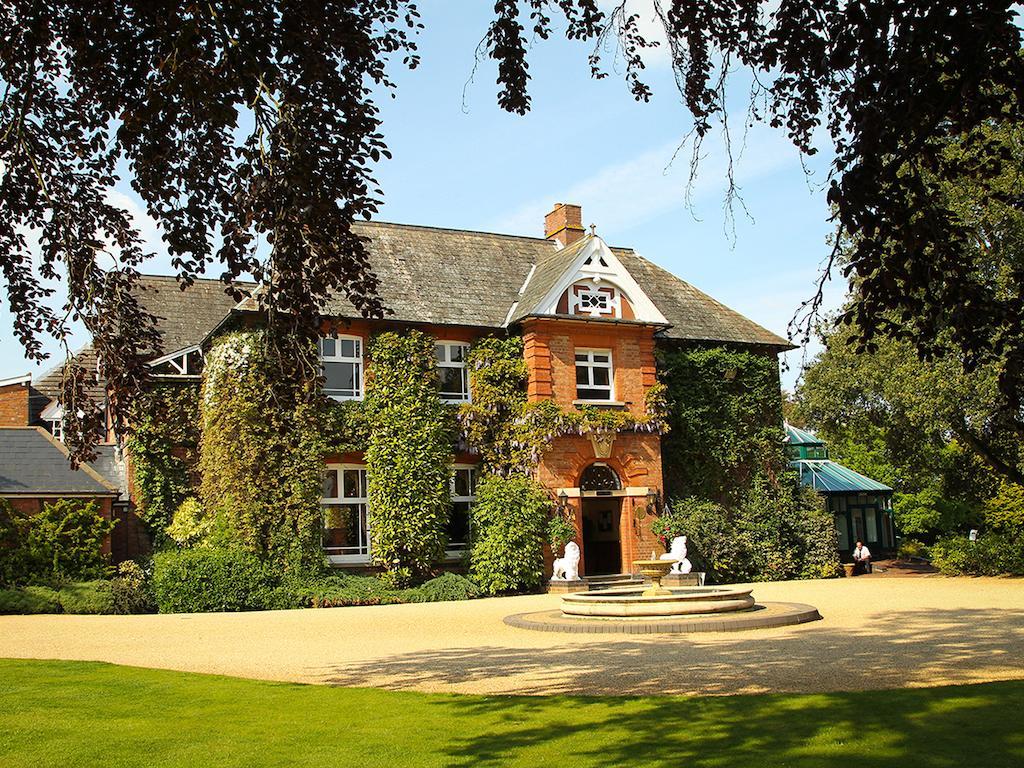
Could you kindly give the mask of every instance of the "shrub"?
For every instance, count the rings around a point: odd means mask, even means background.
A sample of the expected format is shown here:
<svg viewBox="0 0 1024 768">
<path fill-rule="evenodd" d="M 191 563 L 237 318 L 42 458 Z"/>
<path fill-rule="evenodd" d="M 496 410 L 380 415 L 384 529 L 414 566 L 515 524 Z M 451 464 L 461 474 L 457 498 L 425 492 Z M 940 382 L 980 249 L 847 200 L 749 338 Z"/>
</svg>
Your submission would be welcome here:
<svg viewBox="0 0 1024 768">
<path fill-rule="evenodd" d="M 371 576 L 341 575 L 327 575 L 291 586 L 291 593 L 296 604 L 306 607 L 322 608 L 348 606 L 390 604 L 408 602 L 407 594 L 413 590 L 392 590 L 379 578 Z"/>
<path fill-rule="evenodd" d="M 970 541 L 968 537 L 961 535 L 942 537 L 931 547 L 932 563 L 945 575 L 964 575 L 985 576 L 1008 575 L 1024 575 L 1024 537 L 990 532 L 980 535 L 976 541 Z"/>
<path fill-rule="evenodd" d="M 675 536 L 688 535 L 688 557 L 696 571 L 705 571 L 709 580 L 719 583 L 750 580 L 754 577 L 750 542 L 738 520 L 735 512 L 718 503 L 694 498 L 688 498 L 671 504 L 671 512 L 655 520 L 652 525 L 654 533 L 667 545 Z"/>
<path fill-rule="evenodd" d="M 189 547 L 199 545 L 207 539 L 213 530 L 213 518 L 206 515 L 200 501 L 194 497 L 189 497 L 180 504 L 174 513 L 171 525 L 166 528 L 166 534 L 178 545 L 182 547 Z"/>
<path fill-rule="evenodd" d="M 133 561 L 126 561 L 119 564 L 115 576 L 110 582 L 110 587 L 112 602 L 112 612 L 118 614 L 129 614 L 152 613 L 157 609 L 150 576 L 143 567 Z"/>
<path fill-rule="evenodd" d="M 69 583 L 62 586 L 58 592 L 58 598 L 60 606 L 64 613 L 73 614 L 108 614 L 113 613 L 113 599 L 109 582 L 104 580 L 94 580 L 85 582 Z"/>
<path fill-rule="evenodd" d="M 672 504 L 673 512 L 654 521 L 651 528 L 667 546 L 672 537 L 685 534 L 688 538 L 688 557 L 697 569 L 705 571 L 713 582 L 761 581 L 800 578 L 830 578 L 839 574 L 839 561 L 834 523 L 817 494 L 799 485 L 794 478 L 786 476 L 776 485 L 759 479 L 739 504 L 727 506 L 714 502 L 691 498 Z"/>
<path fill-rule="evenodd" d="M 984 504 L 984 523 L 992 530 L 1024 537 L 1024 486 L 1012 483 L 1003 483 L 996 495 Z"/>
<path fill-rule="evenodd" d="M 900 541 L 897 553 L 897 557 L 902 560 L 918 559 L 927 557 L 928 549 L 925 544 L 918 540 L 914 539 L 904 539 Z"/>
<path fill-rule="evenodd" d="M 415 589 L 409 591 L 409 602 L 432 602 L 465 600 L 479 597 L 481 593 L 479 586 L 474 582 L 464 576 L 452 573 L 445 573 L 426 582 Z"/>
<path fill-rule="evenodd" d="M 60 602 L 56 591 L 45 587 L 27 587 L 23 588 L 0 589 L 0 614 L 47 614 L 60 612 Z"/>
<path fill-rule="evenodd" d="M 281 596 L 275 593 L 278 584 L 265 562 L 253 553 L 239 549 L 202 548 L 158 553 L 154 558 L 153 589 L 157 606 L 160 613 L 237 611 L 281 607 Z"/>
<path fill-rule="evenodd" d="M 577 534 L 575 526 L 562 514 L 556 512 L 548 522 L 547 531 L 547 539 L 552 551 L 556 557 L 562 553 L 565 546 L 576 538 Z"/>
<path fill-rule="evenodd" d="M 489 474 L 482 477 L 477 486 L 477 499 L 471 511 L 474 534 L 471 555 L 471 572 L 485 594 L 498 594 L 535 589 L 540 586 L 543 574 L 543 545 L 546 519 L 551 506 L 545 490 L 532 479 L 518 475 L 507 477 Z"/>
<path fill-rule="evenodd" d="M 30 515 L 19 515 L 8 510 L 0 514 L 7 521 L 0 532 L 6 540 L 1 545 L 5 547 L 2 576 L 6 584 L 14 584 L 44 581 L 87 580 L 101 578 L 108 574 L 108 557 L 102 553 L 102 547 L 115 522 L 103 517 L 95 500 L 87 503 L 68 499 L 61 499 L 51 503 L 45 503 L 40 511 Z"/>
</svg>

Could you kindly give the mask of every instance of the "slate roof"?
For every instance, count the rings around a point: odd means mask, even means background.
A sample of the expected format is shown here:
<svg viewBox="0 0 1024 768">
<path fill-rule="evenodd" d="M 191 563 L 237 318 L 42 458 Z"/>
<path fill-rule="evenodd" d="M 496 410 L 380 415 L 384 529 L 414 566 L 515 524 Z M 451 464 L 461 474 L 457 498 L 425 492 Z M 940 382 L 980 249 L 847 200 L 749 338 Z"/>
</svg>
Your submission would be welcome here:
<svg viewBox="0 0 1024 768">
<path fill-rule="evenodd" d="M 71 469 L 65 448 L 40 427 L 2 427 L 0 431 L 0 495 L 42 495 L 47 494 L 117 496 L 118 488 L 90 466 L 82 464 L 78 470 Z"/>
<path fill-rule="evenodd" d="M 525 305 L 539 302 L 587 238 L 560 250 L 553 241 L 539 238 L 381 222 L 360 222 L 353 228 L 367 239 L 371 265 L 379 277 L 381 299 L 394 313 L 392 319 L 401 321 L 503 328 L 515 302 Z M 789 349 L 794 345 L 736 312 L 627 248 L 611 249 L 672 326 L 660 335 L 671 339 L 729 342 Z M 325 316 L 358 317 L 353 306 L 341 295 L 324 307 Z M 257 309 L 255 299 L 241 301 L 237 309 L 248 311 Z"/>
<path fill-rule="evenodd" d="M 518 300 L 518 306 L 511 316 L 514 320 L 522 319 L 532 307 L 536 307 L 556 285 L 568 268 L 571 262 L 577 257 L 590 238 L 585 237 L 561 249 L 550 249 L 537 260 L 535 269 Z"/>
<path fill-rule="evenodd" d="M 224 285 L 217 279 L 198 279 L 187 290 L 181 291 L 174 276 L 141 276 L 139 298 L 144 308 L 156 316 L 165 354 L 199 344 L 229 312 L 235 305 L 233 298 L 224 292 Z M 45 406 L 59 396 L 63 366 L 60 362 L 32 383 L 30 402 L 31 420 L 35 421 Z M 72 355 L 87 371 L 96 372 L 97 356 L 91 345 L 87 344 Z M 91 379 L 87 391 L 96 402 L 102 402 L 106 392 L 98 379 Z M 250 291 L 255 288 L 255 283 L 239 283 L 239 287 Z"/>
</svg>

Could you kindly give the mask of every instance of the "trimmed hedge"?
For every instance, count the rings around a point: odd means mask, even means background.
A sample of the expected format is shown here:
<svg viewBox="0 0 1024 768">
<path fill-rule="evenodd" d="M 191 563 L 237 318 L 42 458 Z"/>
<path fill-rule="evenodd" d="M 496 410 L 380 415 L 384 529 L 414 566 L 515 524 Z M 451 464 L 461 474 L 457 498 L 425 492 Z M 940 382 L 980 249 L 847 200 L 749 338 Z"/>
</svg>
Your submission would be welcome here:
<svg viewBox="0 0 1024 768">
<path fill-rule="evenodd" d="M 58 589 L 39 585 L 0 590 L 0 614 L 109 614 L 115 612 L 110 582 L 101 580 L 72 583 L 64 585 Z"/>
<path fill-rule="evenodd" d="M 481 589 L 475 582 L 463 576 L 452 573 L 445 573 L 411 590 L 409 602 L 432 602 L 465 600 L 480 597 Z"/>
<path fill-rule="evenodd" d="M 271 607 L 286 607 L 274 594 L 276 583 L 268 566 L 256 554 L 238 549 L 199 548 L 158 553 L 154 558 L 153 589 L 159 613 L 182 613 L 256 610 Z"/>
<path fill-rule="evenodd" d="M 109 581 L 95 580 L 86 582 L 74 583 L 63 586 L 58 592 L 58 597 L 62 611 L 71 614 L 109 614 L 114 612 L 113 598 Z"/>
<path fill-rule="evenodd" d="M 292 587 L 292 594 L 297 607 L 311 607 L 320 608 L 350 606 L 433 602 L 472 599 L 480 596 L 481 590 L 471 579 L 452 573 L 445 573 L 415 588 L 391 589 L 382 579 L 371 576 L 339 575 L 327 575 Z"/>
<path fill-rule="evenodd" d="M 335 574 L 313 574 L 296 571 L 281 576 L 279 570 L 252 553 L 240 550 L 201 548 L 160 553 L 154 559 L 153 590 L 159 613 L 181 613 L 352 606 L 469 599 L 480 596 L 480 588 L 468 578 L 454 574 L 444 574 L 415 588 L 393 589 L 379 577 Z"/>
<path fill-rule="evenodd" d="M 46 587 L 21 587 L 23 588 L 0 589 L 0 614 L 48 614 L 60 612 L 60 602 L 56 591 Z"/>
</svg>

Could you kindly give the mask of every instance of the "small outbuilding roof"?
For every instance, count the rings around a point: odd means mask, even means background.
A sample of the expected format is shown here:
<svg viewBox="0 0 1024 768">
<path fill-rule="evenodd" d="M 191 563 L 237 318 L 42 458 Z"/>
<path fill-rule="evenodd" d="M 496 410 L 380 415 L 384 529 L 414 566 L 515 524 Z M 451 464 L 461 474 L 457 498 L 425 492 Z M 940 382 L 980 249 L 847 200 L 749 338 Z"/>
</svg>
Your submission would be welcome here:
<svg viewBox="0 0 1024 768">
<path fill-rule="evenodd" d="M 66 448 L 40 427 L 1 427 L 0 432 L 0 496 L 29 496 L 52 495 L 85 496 L 117 496 L 119 492 L 117 487 L 89 465 L 83 464 L 76 470 L 71 468 Z"/>
<path fill-rule="evenodd" d="M 791 466 L 798 471 L 802 483 L 824 493 L 876 493 L 893 492 L 892 488 L 830 460 L 801 459 L 791 462 Z"/>
<path fill-rule="evenodd" d="M 784 441 L 787 445 L 794 446 L 824 446 L 824 442 L 808 431 L 795 427 L 785 422 L 784 427 L 786 435 Z"/>
</svg>

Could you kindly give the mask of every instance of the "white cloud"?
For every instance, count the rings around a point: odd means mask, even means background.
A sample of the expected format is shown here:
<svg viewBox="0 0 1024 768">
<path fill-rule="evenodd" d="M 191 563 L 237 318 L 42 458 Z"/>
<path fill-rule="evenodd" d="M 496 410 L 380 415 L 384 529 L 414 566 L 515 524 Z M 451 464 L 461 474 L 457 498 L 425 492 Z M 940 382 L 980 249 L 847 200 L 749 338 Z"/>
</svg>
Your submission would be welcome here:
<svg viewBox="0 0 1024 768">
<path fill-rule="evenodd" d="M 614 238 L 633 228 L 684 205 L 688 197 L 694 205 L 711 197 L 719 201 L 724 198 L 728 156 L 720 134 L 707 137 L 702 147 L 699 172 L 688 190 L 691 149 L 688 143 L 674 158 L 679 144 L 672 142 L 647 150 L 629 160 L 605 166 L 591 175 L 542 197 L 529 201 L 492 223 L 491 230 L 515 233 L 534 232 L 554 202 L 580 203 L 584 206 L 585 224 L 596 223 L 600 235 Z M 796 151 L 780 133 L 761 126 L 754 126 L 741 157 L 736 157 L 734 177 L 739 186 L 799 161 Z M 734 155 L 739 155 L 741 149 L 734 147 Z"/>
</svg>

